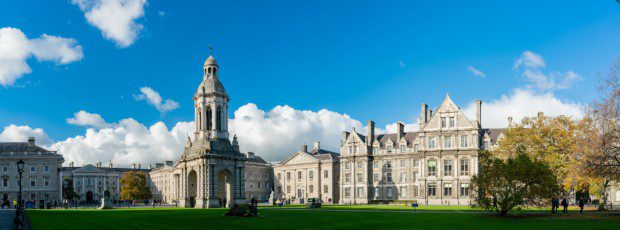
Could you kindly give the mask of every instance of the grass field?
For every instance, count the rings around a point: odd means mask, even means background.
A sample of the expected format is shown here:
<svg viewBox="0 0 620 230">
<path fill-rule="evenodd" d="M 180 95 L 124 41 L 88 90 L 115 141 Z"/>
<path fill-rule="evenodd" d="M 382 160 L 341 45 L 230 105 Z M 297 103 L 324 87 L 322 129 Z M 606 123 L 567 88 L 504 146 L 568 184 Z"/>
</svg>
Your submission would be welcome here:
<svg viewBox="0 0 620 230">
<path fill-rule="evenodd" d="M 525 214 L 504 218 L 500 218 L 489 214 L 468 212 L 465 210 L 450 212 L 440 206 L 419 210 L 428 210 L 433 209 L 439 211 L 404 212 L 395 206 L 329 206 L 321 210 L 314 211 L 308 210 L 296 210 L 288 208 L 278 209 L 260 209 L 258 218 L 234 218 L 223 216 L 224 209 L 143 208 L 110 210 L 100 211 L 91 209 L 83 210 L 28 210 L 27 214 L 33 229 L 169 229 L 238 229 L 242 228 L 251 229 L 358 229 L 366 228 L 389 229 L 421 228 L 426 229 L 606 229 L 620 229 L 620 216 L 603 213 L 592 213 L 580 214 L 574 211 L 568 215 L 532 214 Z"/>
</svg>

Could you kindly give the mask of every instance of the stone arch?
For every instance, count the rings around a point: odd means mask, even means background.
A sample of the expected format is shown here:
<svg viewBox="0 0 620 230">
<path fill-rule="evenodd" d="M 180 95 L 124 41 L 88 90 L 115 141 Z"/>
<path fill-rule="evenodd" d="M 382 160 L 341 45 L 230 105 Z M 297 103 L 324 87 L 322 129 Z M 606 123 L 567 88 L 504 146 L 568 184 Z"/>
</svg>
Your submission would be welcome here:
<svg viewBox="0 0 620 230">
<path fill-rule="evenodd" d="M 212 111 L 210 106 L 207 106 L 206 111 L 206 129 L 208 130 L 212 130 Z"/>
<path fill-rule="evenodd" d="M 187 199 L 189 199 L 188 207 L 195 207 L 196 202 L 197 190 L 197 175 L 196 171 L 192 169 L 188 174 L 187 179 Z"/>
<path fill-rule="evenodd" d="M 217 107 L 216 116 L 216 129 L 219 131 L 223 130 L 222 129 L 222 111 L 221 106 L 219 106 Z"/>
<path fill-rule="evenodd" d="M 220 200 L 222 204 L 222 206 L 226 207 L 230 207 L 234 204 L 233 183 L 233 176 L 232 172 L 228 169 L 224 169 L 217 173 L 217 192 L 218 200 Z"/>
</svg>

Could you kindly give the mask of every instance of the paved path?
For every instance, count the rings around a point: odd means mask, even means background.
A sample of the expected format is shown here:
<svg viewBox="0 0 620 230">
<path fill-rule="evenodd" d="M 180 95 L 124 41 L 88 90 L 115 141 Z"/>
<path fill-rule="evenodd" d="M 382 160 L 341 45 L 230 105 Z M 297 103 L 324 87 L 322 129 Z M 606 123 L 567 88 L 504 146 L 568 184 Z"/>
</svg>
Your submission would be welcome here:
<svg viewBox="0 0 620 230">
<path fill-rule="evenodd" d="M 14 220 L 16 210 L 14 209 L 0 209 L 0 230 L 10 230 L 14 229 L 13 222 L 13 218 Z"/>
</svg>

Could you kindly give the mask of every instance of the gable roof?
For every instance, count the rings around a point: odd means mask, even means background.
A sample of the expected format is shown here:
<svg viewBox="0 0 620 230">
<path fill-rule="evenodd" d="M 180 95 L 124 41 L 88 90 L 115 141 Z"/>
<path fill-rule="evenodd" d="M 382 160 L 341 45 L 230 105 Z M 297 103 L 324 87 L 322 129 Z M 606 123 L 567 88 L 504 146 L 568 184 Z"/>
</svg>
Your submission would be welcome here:
<svg viewBox="0 0 620 230">
<path fill-rule="evenodd" d="M 500 136 L 502 134 L 503 134 L 506 129 L 507 128 L 490 128 L 488 129 L 483 129 L 483 131 L 484 135 L 488 135 L 490 139 L 494 142 L 496 142 Z"/>
</svg>

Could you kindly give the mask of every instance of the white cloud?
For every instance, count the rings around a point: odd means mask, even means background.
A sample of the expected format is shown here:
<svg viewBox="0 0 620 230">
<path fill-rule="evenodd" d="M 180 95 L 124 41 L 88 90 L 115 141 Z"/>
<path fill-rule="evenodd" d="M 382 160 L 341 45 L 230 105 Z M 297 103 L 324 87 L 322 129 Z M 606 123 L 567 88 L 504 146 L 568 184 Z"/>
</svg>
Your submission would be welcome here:
<svg viewBox="0 0 620 230">
<path fill-rule="evenodd" d="M 522 75 L 526 80 L 528 84 L 527 87 L 543 91 L 551 91 L 559 89 L 566 89 L 572 87 L 573 84 L 582 79 L 580 75 L 570 70 L 564 73 L 554 71 L 556 72 L 544 73 L 542 70 L 546 65 L 542 57 L 541 56 L 530 51 L 525 51 L 517 60 L 514 65 L 515 69 L 522 69 Z"/>
<path fill-rule="evenodd" d="M 83 110 L 78 111 L 80 112 L 74 113 L 74 117 L 65 119 L 67 120 L 65 121 L 70 124 L 78 125 L 83 126 L 87 126 L 99 128 L 102 128 L 111 126 L 111 124 L 106 123 L 104 119 L 98 114 L 95 114 L 89 113 Z"/>
<path fill-rule="evenodd" d="M 354 127 L 362 131 L 362 123 L 346 115 L 324 109 L 317 112 L 304 110 L 297 110 L 288 106 L 277 106 L 268 112 L 261 110 L 254 104 L 249 103 L 239 108 L 234 114 L 234 118 L 229 121 L 229 128 L 231 131 L 231 135 L 236 134 L 239 139 L 240 147 L 241 151 L 250 151 L 255 152 L 270 161 L 282 160 L 299 150 L 300 146 L 305 143 L 311 146 L 312 142 L 316 140 L 320 141 L 322 148 L 334 151 L 339 151 L 339 143 L 343 131 L 349 131 Z"/>
<path fill-rule="evenodd" d="M 552 92 L 540 93 L 524 89 L 516 89 L 509 95 L 503 95 L 498 99 L 488 102 L 483 102 L 482 109 L 482 126 L 488 128 L 493 128 L 506 127 L 508 117 L 512 116 L 514 122 L 518 122 L 523 118 L 536 116 L 538 112 L 542 112 L 546 115 L 551 116 L 566 115 L 577 119 L 582 118 L 584 114 L 583 109 L 583 105 L 576 103 L 567 101 L 563 101 L 557 98 Z M 475 119 L 476 107 L 473 101 L 463 111 L 469 119 Z"/>
<path fill-rule="evenodd" d="M 524 51 L 521 55 L 516 61 L 514 65 L 515 70 L 516 69 L 522 66 L 526 68 L 542 68 L 546 66 L 546 64 L 541 56 L 537 54 L 530 51 Z"/>
<path fill-rule="evenodd" d="M 88 22 L 99 29 L 102 33 L 104 37 L 115 42 L 119 47 L 124 48 L 132 45 L 135 41 L 139 32 L 143 29 L 143 25 L 135 21 L 144 15 L 144 7 L 147 1 L 145 0 L 72 0 L 73 5 L 78 5 L 84 14 Z"/>
<path fill-rule="evenodd" d="M 380 129 L 375 131 L 377 133 L 396 133 L 397 131 L 397 122 L 393 123 L 386 125 L 385 130 Z M 416 123 L 403 123 L 404 125 L 404 131 L 407 132 L 414 132 L 419 130 L 419 122 L 414 122 Z"/>
<path fill-rule="evenodd" d="M 53 36 L 45 34 L 38 38 L 32 39 L 28 39 L 24 33 L 20 29 L 8 27 L 0 28 L 0 85 L 5 87 L 14 85 L 15 81 L 24 75 L 33 72 L 27 63 L 27 59 L 33 56 L 40 61 L 51 61 L 60 64 L 66 64 L 80 60 L 83 56 L 82 47 L 78 45 L 76 39 Z"/>
<path fill-rule="evenodd" d="M 161 113 L 163 113 L 179 108 L 179 103 L 174 101 L 170 99 L 167 99 L 164 101 L 158 92 L 149 87 L 141 87 L 140 90 L 142 94 L 136 95 L 134 95 L 134 99 L 138 101 L 145 100 L 148 104 L 152 105 Z"/>
<path fill-rule="evenodd" d="M 44 145 L 48 145 L 52 143 L 52 141 L 46 133 L 40 128 L 33 129 L 28 126 L 19 126 L 11 124 L 11 125 L 4 127 L 0 135 L 0 142 L 26 142 L 29 137 L 35 137 L 36 144 Z"/>
<path fill-rule="evenodd" d="M 80 135 L 52 144 L 51 149 L 57 150 L 65 157 L 65 163 L 74 162 L 78 165 L 100 162 L 111 162 L 116 165 L 127 166 L 133 163 L 140 163 L 146 167 L 147 165 L 168 160 L 178 160 L 182 153 L 186 138 L 187 133 L 193 132 L 194 127 L 193 122 L 178 122 L 170 131 L 163 122 L 158 122 L 148 127 L 131 118 L 127 118 L 120 121 L 109 127 L 100 129 L 90 128 L 87 129 L 85 135 Z"/>
<path fill-rule="evenodd" d="M 474 74 L 474 76 L 483 78 L 484 77 L 487 75 L 483 72 L 479 70 L 472 66 L 468 66 L 467 71 L 468 71 Z"/>
</svg>

